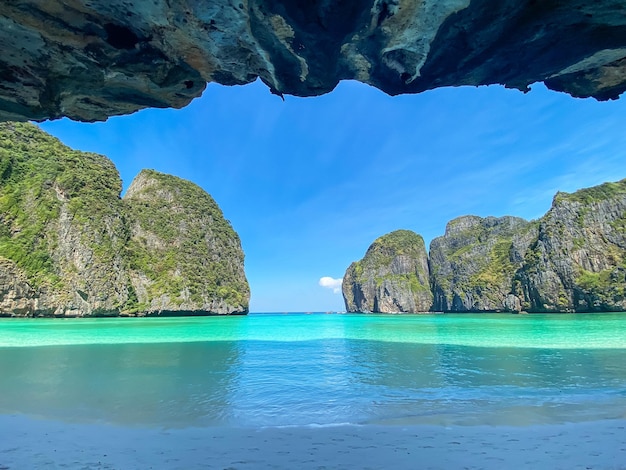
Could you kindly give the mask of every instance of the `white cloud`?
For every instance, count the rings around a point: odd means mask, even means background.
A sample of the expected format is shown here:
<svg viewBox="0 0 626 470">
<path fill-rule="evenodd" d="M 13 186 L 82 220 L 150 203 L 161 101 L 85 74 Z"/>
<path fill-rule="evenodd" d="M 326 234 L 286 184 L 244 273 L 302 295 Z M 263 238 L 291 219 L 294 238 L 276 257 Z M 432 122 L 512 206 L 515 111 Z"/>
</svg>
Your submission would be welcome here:
<svg viewBox="0 0 626 470">
<path fill-rule="evenodd" d="M 341 289 L 343 278 L 335 279 L 331 277 L 326 276 L 319 279 L 319 285 L 326 288 L 332 289 L 333 293 L 337 294 L 341 293 Z"/>
</svg>

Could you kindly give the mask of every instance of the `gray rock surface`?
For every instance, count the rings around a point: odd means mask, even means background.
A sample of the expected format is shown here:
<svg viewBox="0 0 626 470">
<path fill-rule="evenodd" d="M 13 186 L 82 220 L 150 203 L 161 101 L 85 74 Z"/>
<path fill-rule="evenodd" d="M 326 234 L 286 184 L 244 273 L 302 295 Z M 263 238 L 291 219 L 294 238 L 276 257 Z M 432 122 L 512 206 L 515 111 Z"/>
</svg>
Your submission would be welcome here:
<svg viewBox="0 0 626 470">
<path fill-rule="evenodd" d="M 516 276 L 524 292 L 524 308 L 533 311 L 589 311 L 626 310 L 626 179 L 615 183 L 609 183 L 581 190 L 571 194 L 557 192 L 550 210 L 540 221 L 538 238 L 526 255 L 523 268 Z"/>
<path fill-rule="evenodd" d="M 32 288 L 23 272 L 16 266 L 14 262 L 4 258 L 0 258 L 0 316 L 16 316 L 27 315 L 37 310 L 38 298 L 36 291 Z"/>
<path fill-rule="evenodd" d="M 192 1 L 142 0 L 25 0 L 0 3 L 0 120 L 41 120 L 66 116 L 76 120 L 93 121 L 150 107 L 182 107 L 201 94 L 208 81 L 229 85 L 249 83 L 260 77 L 273 93 L 309 96 L 330 92 L 340 80 L 360 80 L 391 94 L 415 93 L 444 86 L 500 84 L 525 91 L 531 83 L 544 82 L 550 88 L 581 97 L 592 96 L 602 100 L 616 98 L 626 89 L 626 26 L 625 3 L 620 0 L 521 1 L 517 0 L 347 0 L 343 1 L 231 0 Z"/>
<path fill-rule="evenodd" d="M 413 232 L 406 230 L 398 230 L 377 239 L 368 249 L 363 259 L 351 264 L 344 277 L 342 289 L 347 311 L 352 312 L 379 313 L 413 313 L 429 311 L 432 303 L 432 295 L 429 287 L 428 270 L 428 261 L 423 238 Z"/>
<path fill-rule="evenodd" d="M 521 311 L 520 290 L 513 283 L 514 274 L 522 265 L 524 257 L 531 243 L 536 237 L 536 225 L 515 217 L 490 217 L 464 216 L 453 220 L 447 224 L 445 235 L 434 239 L 430 246 L 430 265 L 431 281 L 434 297 L 433 310 L 438 311 L 467 312 L 465 311 Z"/>
<path fill-rule="evenodd" d="M 425 272 L 422 261 L 411 265 L 410 260 L 424 260 L 419 249 L 402 263 L 389 242 L 397 239 L 396 232 L 379 238 L 369 249 L 364 259 L 351 265 L 345 275 L 343 285 L 344 300 L 348 311 L 375 312 L 424 311 L 429 297 L 433 301 L 430 310 L 448 312 L 563 312 L 626 311 L 626 179 L 620 181 L 580 190 L 571 194 L 557 192 L 550 210 L 539 220 L 530 222 L 514 217 L 491 217 L 463 216 L 448 222 L 445 234 L 432 240 L 428 259 L 432 294 L 425 292 L 426 284 L 418 274 L 420 289 L 413 289 L 410 282 L 397 282 L 397 272 L 412 272 L 414 266 L 420 267 L 415 272 Z M 398 246 L 419 246 L 420 242 L 404 239 Z M 421 302 L 411 300 L 417 290 Z"/>
</svg>

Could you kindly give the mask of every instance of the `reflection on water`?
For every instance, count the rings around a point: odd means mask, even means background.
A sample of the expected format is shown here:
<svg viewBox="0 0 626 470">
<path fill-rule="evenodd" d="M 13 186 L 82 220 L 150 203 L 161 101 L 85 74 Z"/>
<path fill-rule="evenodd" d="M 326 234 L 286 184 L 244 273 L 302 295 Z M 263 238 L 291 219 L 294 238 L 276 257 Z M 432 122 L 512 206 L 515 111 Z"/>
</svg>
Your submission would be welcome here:
<svg viewBox="0 0 626 470">
<path fill-rule="evenodd" d="M 134 345 L 55 346 L 36 348 L 7 348 L 0 351 L 0 363 L 3 379 L 3 389 L 0 395 L 0 413 L 22 413 L 73 421 L 96 421 L 144 425 L 183 426 L 190 424 L 214 424 L 229 420 L 233 382 L 237 377 L 239 357 L 236 345 L 227 342 L 177 343 Z"/>
<path fill-rule="evenodd" d="M 0 347 L 1 384 L 0 413 L 21 413 L 55 419 L 167 427 L 222 425 L 237 426 L 269 426 L 350 423 L 506 424 L 543 423 L 626 417 L 626 362 L 617 332 L 626 332 L 626 316 L 585 316 L 565 322 L 563 317 L 426 317 L 299 316 L 238 319 L 169 319 L 162 323 L 149 318 L 139 322 L 93 321 L 0 323 L 5 338 L 11 328 L 31 339 L 51 337 L 62 344 L 47 346 Z M 69 344 L 78 337 L 83 343 L 91 339 L 97 344 Z M 134 343 L 124 342 L 124 335 L 141 341 Z M 513 346 L 515 333 L 519 335 L 521 346 Z M 597 347 L 604 337 L 607 348 Z"/>
</svg>

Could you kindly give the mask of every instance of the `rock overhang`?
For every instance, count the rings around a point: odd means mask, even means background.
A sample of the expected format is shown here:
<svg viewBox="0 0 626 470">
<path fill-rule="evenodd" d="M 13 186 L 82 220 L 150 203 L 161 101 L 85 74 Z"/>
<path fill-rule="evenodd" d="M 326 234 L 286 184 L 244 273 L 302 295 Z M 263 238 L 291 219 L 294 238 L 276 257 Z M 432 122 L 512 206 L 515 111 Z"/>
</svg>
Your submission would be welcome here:
<svg viewBox="0 0 626 470">
<path fill-rule="evenodd" d="M 84 121 L 96 121 L 150 107 L 182 107 L 201 94 L 210 81 L 226 85 L 246 84 L 260 78 L 273 93 L 310 97 L 330 92 L 342 80 L 357 80 L 374 86 L 391 95 L 414 93 L 445 86 L 500 84 L 525 91 L 534 82 L 544 82 L 549 88 L 578 97 L 593 97 L 600 100 L 616 99 L 626 88 L 626 1 L 541 0 L 345 0 L 226 0 L 170 2 L 166 0 L 25 0 L 0 4 L 0 120 L 43 120 L 64 117 Z"/>
</svg>

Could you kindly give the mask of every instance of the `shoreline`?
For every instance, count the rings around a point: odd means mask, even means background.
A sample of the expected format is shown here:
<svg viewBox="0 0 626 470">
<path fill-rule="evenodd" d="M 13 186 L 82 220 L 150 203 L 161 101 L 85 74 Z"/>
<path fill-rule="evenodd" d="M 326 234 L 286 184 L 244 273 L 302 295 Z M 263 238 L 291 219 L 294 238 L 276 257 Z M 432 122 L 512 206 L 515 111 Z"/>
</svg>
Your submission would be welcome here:
<svg viewBox="0 0 626 470">
<path fill-rule="evenodd" d="M 381 317 L 410 317 L 433 316 L 473 316 L 478 315 L 487 317 L 496 316 L 574 316 L 597 315 L 625 315 L 626 311 L 620 310 L 604 310 L 602 311 L 491 311 L 459 311 L 405 312 L 347 312 L 343 311 L 309 312 L 247 312 L 215 313 L 206 311 L 153 313 L 129 314 L 124 313 L 107 315 L 106 314 L 90 315 L 17 315 L 0 312 L 0 321 L 7 320 L 59 320 L 70 319 L 74 320 L 115 319 L 148 319 L 163 318 L 170 319 L 181 318 L 185 319 L 194 318 L 219 317 L 272 316 L 296 316 L 313 315 L 317 316 L 330 315 L 345 315 Z"/>
<path fill-rule="evenodd" d="M 80 424 L 38 419 L 19 415 L 0 415 L 0 469 L 44 468 L 95 469 L 190 469 L 199 468 L 222 469 L 343 469 L 352 468 L 387 469 L 441 468 L 450 469 L 474 468 L 489 469 L 518 468 L 547 469 L 626 469 L 626 419 L 524 426 L 509 426 L 359 425 L 248 428 L 222 427 L 167 429 L 129 427 L 107 424 Z"/>
</svg>

